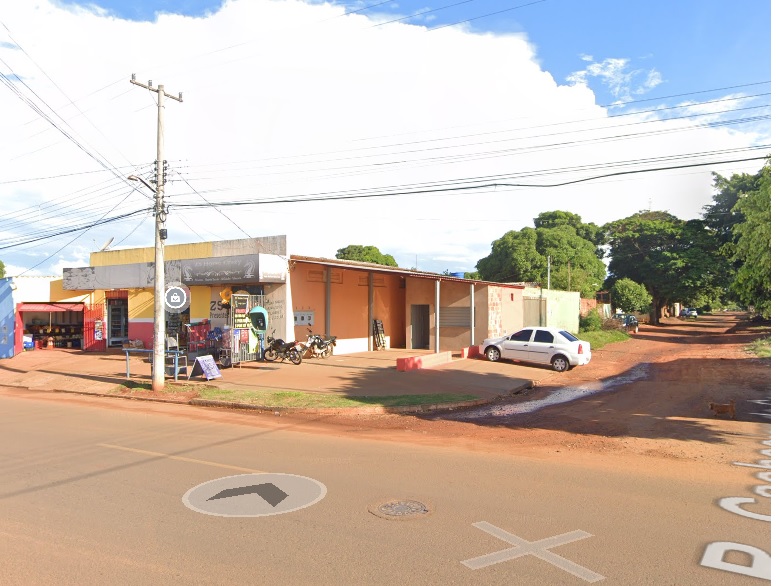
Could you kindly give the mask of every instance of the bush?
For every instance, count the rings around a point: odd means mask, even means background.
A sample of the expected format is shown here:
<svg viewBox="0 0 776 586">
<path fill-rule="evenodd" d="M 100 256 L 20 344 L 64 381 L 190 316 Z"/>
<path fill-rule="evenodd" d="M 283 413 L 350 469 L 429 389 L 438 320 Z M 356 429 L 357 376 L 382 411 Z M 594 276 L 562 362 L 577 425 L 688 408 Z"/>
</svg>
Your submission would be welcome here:
<svg viewBox="0 0 776 586">
<path fill-rule="evenodd" d="M 597 331 L 602 329 L 602 321 L 600 316 L 596 310 L 590 312 L 585 316 L 580 318 L 579 322 L 580 326 L 580 331 L 584 332 Z"/>
</svg>

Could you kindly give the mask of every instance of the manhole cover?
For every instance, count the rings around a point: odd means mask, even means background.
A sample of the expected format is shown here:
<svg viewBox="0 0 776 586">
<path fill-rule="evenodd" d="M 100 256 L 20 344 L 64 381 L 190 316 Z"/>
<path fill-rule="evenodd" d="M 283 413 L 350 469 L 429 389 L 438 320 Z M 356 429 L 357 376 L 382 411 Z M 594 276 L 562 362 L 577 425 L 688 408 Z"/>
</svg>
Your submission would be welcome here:
<svg viewBox="0 0 776 586">
<path fill-rule="evenodd" d="M 369 507 L 369 511 L 376 516 L 386 519 L 403 519 L 416 518 L 430 513 L 430 508 L 422 502 L 415 500 L 408 500 L 392 500 L 376 504 Z"/>
</svg>

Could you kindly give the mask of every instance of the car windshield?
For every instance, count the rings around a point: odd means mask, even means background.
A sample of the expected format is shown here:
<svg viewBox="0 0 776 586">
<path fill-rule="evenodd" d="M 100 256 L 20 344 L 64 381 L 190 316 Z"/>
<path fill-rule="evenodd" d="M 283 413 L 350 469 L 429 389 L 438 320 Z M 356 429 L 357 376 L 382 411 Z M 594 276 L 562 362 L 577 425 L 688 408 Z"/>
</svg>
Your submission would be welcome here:
<svg viewBox="0 0 776 586">
<path fill-rule="evenodd" d="M 558 333 L 569 341 L 572 342 L 579 341 L 577 340 L 579 339 L 569 332 L 561 330 Z"/>
</svg>

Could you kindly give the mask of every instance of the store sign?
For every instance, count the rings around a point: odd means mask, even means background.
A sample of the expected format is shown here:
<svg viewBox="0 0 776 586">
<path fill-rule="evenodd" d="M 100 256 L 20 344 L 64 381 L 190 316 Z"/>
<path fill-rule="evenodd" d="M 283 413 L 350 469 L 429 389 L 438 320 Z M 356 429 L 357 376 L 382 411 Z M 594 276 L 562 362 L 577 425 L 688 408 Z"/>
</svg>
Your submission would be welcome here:
<svg viewBox="0 0 776 586">
<path fill-rule="evenodd" d="M 194 376 L 203 375 L 207 380 L 211 380 L 215 378 L 219 378 L 222 376 L 212 355 L 204 355 L 196 358 L 192 368 L 192 370 L 188 377 L 189 379 Z"/>
<path fill-rule="evenodd" d="M 103 320 L 97 319 L 94 323 L 94 340 L 103 340 Z"/>
<path fill-rule="evenodd" d="M 257 282 L 259 278 L 259 255 L 241 255 L 243 256 L 221 257 L 202 259 L 180 259 L 180 268 L 183 282 L 189 285 L 213 284 L 220 283 L 240 283 Z"/>
<path fill-rule="evenodd" d="M 257 283 L 283 283 L 287 281 L 288 269 L 287 257 L 271 254 L 248 254 L 231 256 L 164 261 L 165 275 L 177 278 L 179 282 L 189 286 L 195 285 Z M 63 268 L 63 290 L 127 289 L 134 288 L 149 288 L 154 286 L 155 266 L 153 262 L 91 267 Z"/>
</svg>

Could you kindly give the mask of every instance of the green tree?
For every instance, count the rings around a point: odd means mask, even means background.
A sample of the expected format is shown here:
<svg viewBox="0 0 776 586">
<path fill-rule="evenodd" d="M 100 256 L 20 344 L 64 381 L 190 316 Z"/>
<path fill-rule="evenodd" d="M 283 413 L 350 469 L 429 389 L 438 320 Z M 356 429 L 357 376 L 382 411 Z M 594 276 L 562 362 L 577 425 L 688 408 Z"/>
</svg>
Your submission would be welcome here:
<svg viewBox="0 0 776 586">
<path fill-rule="evenodd" d="M 712 173 L 715 193 L 712 197 L 714 203 L 704 207 L 704 223 L 718 235 L 721 244 L 733 242 L 735 238 L 733 228 L 744 220 L 742 213 L 735 208 L 742 193 L 750 193 L 756 190 L 762 175 L 762 171 L 756 175 L 742 174 L 733 174 L 729 179 L 717 173 Z"/>
<path fill-rule="evenodd" d="M 4 278 L 5 276 L 5 266 L 3 262 L 1 260 L 0 263 L 0 278 Z"/>
<path fill-rule="evenodd" d="M 579 291 L 583 298 L 592 298 L 602 285 L 606 274 L 606 267 L 598 255 L 596 245 L 580 235 L 572 225 L 558 225 L 551 228 L 537 228 L 537 252 L 544 258 L 550 257 L 550 285 L 556 289 L 564 289 L 570 291 Z M 546 286 L 546 274 L 542 281 Z"/>
<path fill-rule="evenodd" d="M 732 259 L 740 263 L 731 286 L 742 302 L 752 305 L 764 315 L 770 316 L 771 294 L 771 258 L 770 254 L 771 236 L 770 204 L 771 196 L 771 170 L 769 161 L 760 172 L 756 188 L 749 192 L 741 193 L 732 212 L 742 214 L 743 220 L 732 228 L 734 243 L 729 248 L 732 252 Z"/>
<path fill-rule="evenodd" d="M 652 301 L 650 296 L 643 284 L 637 283 L 631 279 L 627 278 L 622 278 L 617 280 L 611 288 L 611 292 L 612 302 L 615 308 L 621 309 L 627 313 L 639 313 L 648 310 Z"/>
<path fill-rule="evenodd" d="M 583 223 L 580 216 L 570 212 L 557 210 L 549 212 L 541 212 L 534 220 L 534 226 L 537 228 L 554 228 L 562 226 L 569 226 L 573 228 L 578 236 L 592 243 L 597 247 L 604 244 L 604 232 L 602 228 L 592 223 Z M 604 251 L 600 251 L 601 259 Z"/>
<path fill-rule="evenodd" d="M 545 259 L 536 250 L 537 235 L 534 229 L 526 227 L 519 231 L 510 231 L 491 243 L 492 249 L 490 254 L 476 263 L 476 270 L 481 276 L 483 280 L 498 282 L 532 282 L 540 280 L 544 267 Z"/>
<path fill-rule="evenodd" d="M 391 255 L 381 253 L 379 249 L 373 246 L 351 245 L 337 250 L 335 257 L 341 260 L 348 260 L 374 263 L 389 266 L 397 267 L 398 265 L 395 260 Z"/>
<path fill-rule="evenodd" d="M 724 259 L 715 236 L 700 220 L 683 221 L 666 212 L 658 211 L 644 211 L 606 225 L 610 261 L 609 266 L 610 280 L 628 278 L 643 284 L 652 298 L 650 317 L 652 324 L 659 324 L 661 308 L 673 301 L 685 301 L 715 292 L 722 277 L 727 274 L 724 268 Z"/>
<path fill-rule="evenodd" d="M 605 266 L 599 257 L 596 244 L 578 234 L 586 231 L 577 215 L 566 212 L 549 212 L 534 219 L 537 228 L 526 227 L 519 231 L 511 231 L 492 243 L 491 254 L 477 262 L 476 268 L 483 280 L 501 282 L 537 282 L 547 287 L 547 259 L 550 259 L 550 284 L 553 288 L 579 291 L 585 297 L 592 297 L 601 286 L 605 275 Z"/>
</svg>

